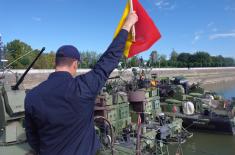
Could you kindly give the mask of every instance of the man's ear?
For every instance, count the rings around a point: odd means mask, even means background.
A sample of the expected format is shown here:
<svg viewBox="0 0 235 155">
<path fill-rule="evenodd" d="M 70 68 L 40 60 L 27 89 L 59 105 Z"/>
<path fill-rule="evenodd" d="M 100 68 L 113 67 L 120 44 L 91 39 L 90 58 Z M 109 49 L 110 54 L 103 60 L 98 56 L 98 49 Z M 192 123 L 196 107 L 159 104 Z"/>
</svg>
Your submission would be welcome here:
<svg viewBox="0 0 235 155">
<path fill-rule="evenodd" d="M 80 65 L 80 61 L 77 61 L 77 67 L 81 66 Z"/>
<path fill-rule="evenodd" d="M 77 69 L 77 61 L 74 61 L 73 64 L 73 68 L 76 69 Z"/>
</svg>

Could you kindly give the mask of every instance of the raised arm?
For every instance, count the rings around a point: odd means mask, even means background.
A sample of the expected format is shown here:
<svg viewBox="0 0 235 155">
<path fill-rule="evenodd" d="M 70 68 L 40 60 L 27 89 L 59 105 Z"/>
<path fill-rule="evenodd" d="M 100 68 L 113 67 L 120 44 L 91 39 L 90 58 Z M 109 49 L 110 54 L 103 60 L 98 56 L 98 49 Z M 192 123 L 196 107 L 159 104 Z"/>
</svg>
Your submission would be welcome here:
<svg viewBox="0 0 235 155">
<path fill-rule="evenodd" d="M 77 80 L 82 80 L 85 86 L 87 86 L 92 95 L 96 95 L 104 85 L 112 71 L 116 68 L 123 54 L 128 35 L 128 33 L 133 25 L 138 21 L 138 18 L 135 12 L 132 12 L 127 18 L 122 28 L 122 29 L 117 36 L 113 41 L 106 51 L 101 57 L 95 66 L 91 71 L 86 74 L 77 77 Z M 86 94 L 88 93 L 87 91 Z"/>
</svg>

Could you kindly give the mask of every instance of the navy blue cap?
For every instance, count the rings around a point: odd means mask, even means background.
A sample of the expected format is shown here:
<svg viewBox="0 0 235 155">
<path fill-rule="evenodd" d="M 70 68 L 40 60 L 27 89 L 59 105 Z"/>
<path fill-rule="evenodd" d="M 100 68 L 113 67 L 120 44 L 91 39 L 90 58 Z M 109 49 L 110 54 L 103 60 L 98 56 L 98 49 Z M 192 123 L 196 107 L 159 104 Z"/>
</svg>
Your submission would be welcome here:
<svg viewBox="0 0 235 155">
<path fill-rule="evenodd" d="M 56 53 L 56 57 L 66 57 L 76 59 L 79 61 L 80 61 L 80 54 L 77 48 L 71 45 L 66 45 L 62 46 L 58 49 Z"/>
</svg>

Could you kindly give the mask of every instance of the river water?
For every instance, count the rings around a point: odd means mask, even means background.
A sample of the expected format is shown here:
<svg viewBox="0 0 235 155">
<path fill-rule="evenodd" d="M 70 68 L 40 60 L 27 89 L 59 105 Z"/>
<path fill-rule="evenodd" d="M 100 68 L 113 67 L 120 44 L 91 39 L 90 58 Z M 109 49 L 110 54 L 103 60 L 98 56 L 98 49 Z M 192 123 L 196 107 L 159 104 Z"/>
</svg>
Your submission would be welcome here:
<svg viewBox="0 0 235 155">
<path fill-rule="evenodd" d="M 212 133 L 204 133 L 194 132 L 194 136 L 185 143 L 182 146 L 184 155 L 235 155 L 235 136 L 218 134 Z M 213 90 L 224 96 L 224 97 L 229 99 L 233 97 L 235 97 L 235 82 L 233 85 L 229 84 L 229 86 L 222 85 L 219 87 L 215 87 L 210 90 Z M 174 151 L 171 149 L 170 153 L 171 155 L 175 155 Z"/>
</svg>

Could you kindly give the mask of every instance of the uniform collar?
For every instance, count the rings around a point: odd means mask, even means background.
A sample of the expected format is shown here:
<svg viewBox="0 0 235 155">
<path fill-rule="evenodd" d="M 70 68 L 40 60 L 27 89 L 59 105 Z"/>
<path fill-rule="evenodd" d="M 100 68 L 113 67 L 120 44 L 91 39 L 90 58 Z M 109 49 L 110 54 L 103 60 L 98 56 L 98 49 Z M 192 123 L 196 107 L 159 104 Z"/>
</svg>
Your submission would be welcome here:
<svg viewBox="0 0 235 155">
<path fill-rule="evenodd" d="M 52 73 L 51 73 L 48 78 L 49 79 L 56 78 L 60 77 L 58 78 L 73 78 L 71 74 L 69 72 L 63 71 L 57 71 Z"/>
</svg>

